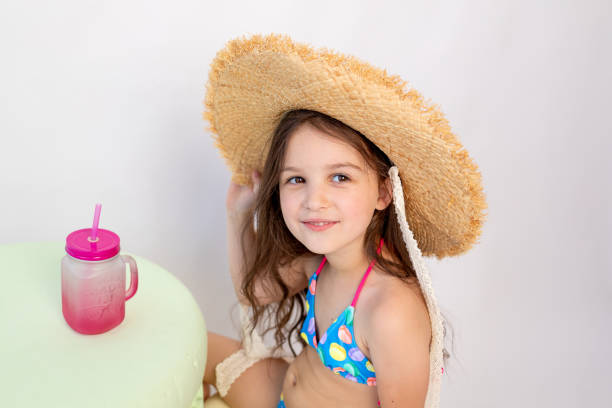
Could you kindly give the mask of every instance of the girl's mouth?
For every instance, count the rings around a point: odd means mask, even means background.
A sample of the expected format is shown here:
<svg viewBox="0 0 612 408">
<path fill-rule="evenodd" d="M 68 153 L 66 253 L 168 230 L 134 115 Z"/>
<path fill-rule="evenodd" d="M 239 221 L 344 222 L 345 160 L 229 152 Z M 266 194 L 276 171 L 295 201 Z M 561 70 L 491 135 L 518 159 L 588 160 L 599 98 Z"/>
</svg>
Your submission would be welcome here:
<svg viewBox="0 0 612 408">
<path fill-rule="evenodd" d="M 305 225 L 309 228 L 314 231 L 322 231 L 326 230 L 330 228 L 338 222 L 304 222 Z"/>
</svg>

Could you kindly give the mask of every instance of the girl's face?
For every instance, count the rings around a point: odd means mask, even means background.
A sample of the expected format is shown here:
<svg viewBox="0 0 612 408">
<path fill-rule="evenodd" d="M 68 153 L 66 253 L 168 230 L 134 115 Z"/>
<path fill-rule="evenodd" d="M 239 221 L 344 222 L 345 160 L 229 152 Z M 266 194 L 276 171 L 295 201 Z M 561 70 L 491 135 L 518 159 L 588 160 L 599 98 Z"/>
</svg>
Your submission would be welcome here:
<svg viewBox="0 0 612 408">
<path fill-rule="evenodd" d="M 363 249 L 363 238 L 374 213 L 374 209 L 384 210 L 391 198 L 379 186 L 377 175 L 367 164 L 359 152 L 349 144 L 326 133 L 305 122 L 290 135 L 279 182 L 280 203 L 284 220 L 288 228 L 295 237 L 313 253 L 328 255 L 337 251 L 344 253 Z"/>
</svg>

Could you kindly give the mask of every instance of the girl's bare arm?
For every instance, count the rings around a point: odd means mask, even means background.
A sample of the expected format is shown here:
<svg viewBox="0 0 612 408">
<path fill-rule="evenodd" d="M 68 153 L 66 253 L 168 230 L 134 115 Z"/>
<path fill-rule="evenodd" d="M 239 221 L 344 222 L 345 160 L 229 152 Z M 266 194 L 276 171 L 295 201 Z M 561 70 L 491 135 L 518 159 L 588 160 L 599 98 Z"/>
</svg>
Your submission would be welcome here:
<svg viewBox="0 0 612 408">
<path fill-rule="evenodd" d="M 245 296 L 241 293 L 241 286 L 244 279 L 244 259 L 241 246 L 241 229 L 242 219 L 230 216 L 227 216 L 227 244 L 229 260 L 229 267 L 232 280 L 236 294 L 240 303 L 249 305 L 248 301 Z M 281 268 L 279 272 L 285 283 L 289 287 L 290 295 L 297 293 L 307 287 L 308 283 L 307 271 L 304 266 L 310 264 L 306 255 L 295 260 L 286 266 Z M 256 281 L 254 289 L 256 297 L 262 305 L 280 301 L 283 297 L 281 292 L 269 294 L 265 291 L 261 281 Z M 246 234 L 244 241 L 246 251 L 249 257 L 253 256 L 255 233 L 252 228 L 248 228 Z"/>
</svg>

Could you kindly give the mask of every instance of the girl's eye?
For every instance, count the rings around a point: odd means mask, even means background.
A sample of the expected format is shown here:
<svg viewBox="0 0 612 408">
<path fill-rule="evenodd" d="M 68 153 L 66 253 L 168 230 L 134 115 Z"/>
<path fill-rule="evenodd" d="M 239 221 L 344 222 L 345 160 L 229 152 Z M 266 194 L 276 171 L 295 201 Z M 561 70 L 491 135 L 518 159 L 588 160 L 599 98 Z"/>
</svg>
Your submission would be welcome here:
<svg viewBox="0 0 612 408">
<path fill-rule="evenodd" d="M 292 182 L 292 180 L 296 180 L 298 179 L 303 181 L 303 179 L 302 178 L 298 176 L 293 176 L 295 177 L 290 177 L 287 181 L 287 183 L 292 184 L 297 184 L 297 182 L 295 183 Z"/>
<path fill-rule="evenodd" d="M 338 181 L 348 181 L 349 179 L 348 177 L 342 174 L 337 174 L 332 177 L 334 178 L 339 177 L 342 178 Z"/>
</svg>

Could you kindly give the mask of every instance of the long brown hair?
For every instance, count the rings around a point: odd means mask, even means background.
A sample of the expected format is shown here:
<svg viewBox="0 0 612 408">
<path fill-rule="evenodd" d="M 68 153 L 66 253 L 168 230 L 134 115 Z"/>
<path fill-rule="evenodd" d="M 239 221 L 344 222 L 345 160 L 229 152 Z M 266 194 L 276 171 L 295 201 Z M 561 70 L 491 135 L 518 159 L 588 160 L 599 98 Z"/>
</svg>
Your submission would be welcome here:
<svg viewBox="0 0 612 408">
<path fill-rule="evenodd" d="M 285 266 L 297 257 L 312 253 L 294 237 L 285 224 L 281 211 L 279 192 L 279 182 L 289 139 L 292 133 L 302 125 L 308 123 L 320 130 L 347 143 L 356 149 L 378 176 L 379 185 L 388 181 L 388 171 L 393 164 L 384 152 L 362 134 L 334 118 L 319 112 L 307 110 L 294 110 L 284 113 L 269 143 L 269 152 L 265 162 L 260 185 L 252 210 L 248 214 L 242 227 L 243 253 L 246 269 L 241 289 L 253 309 L 252 331 L 266 314 L 273 321 L 264 332 L 275 330 L 275 351 L 288 342 L 293 356 L 297 355 L 292 344 L 293 339 L 299 340 L 299 331 L 306 316 L 305 305 L 306 290 L 291 296 L 288 287 L 280 277 L 279 266 Z M 364 247 L 368 260 L 376 259 L 376 263 L 387 273 L 406 281 L 416 282 L 416 274 L 402 236 L 394 206 L 392 202 L 383 210 L 376 209 L 365 234 Z M 277 305 L 260 305 L 254 293 L 256 281 L 261 281 L 270 294 L 274 288 L 282 290 L 283 298 Z M 385 258 L 377 253 L 379 238 L 383 238 L 391 259 Z M 253 254 L 252 258 L 246 254 L 244 240 L 254 237 Z M 291 325 L 292 315 L 297 311 L 298 320 Z M 444 349 L 445 361 L 450 354 Z"/>
</svg>

